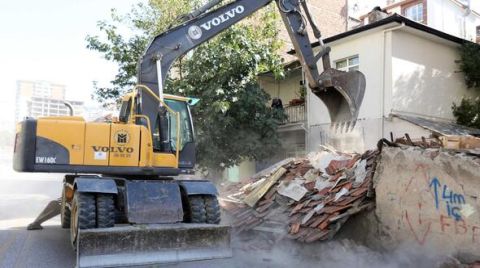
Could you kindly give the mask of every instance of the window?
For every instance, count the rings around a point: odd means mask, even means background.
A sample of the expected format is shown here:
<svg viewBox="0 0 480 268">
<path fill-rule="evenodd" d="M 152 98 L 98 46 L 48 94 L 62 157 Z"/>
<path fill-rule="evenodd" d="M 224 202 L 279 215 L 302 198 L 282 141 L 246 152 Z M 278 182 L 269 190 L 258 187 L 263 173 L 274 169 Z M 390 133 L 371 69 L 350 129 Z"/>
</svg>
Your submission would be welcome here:
<svg viewBox="0 0 480 268">
<path fill-rule="evenodd" d="M 162 131 L 161 126 L 161 120 L 159 115 L 155 123 L 153 134 L 153 147 L 155 152 L 175 153 L 177 146 L 177 123 L 180 131 L 180 137 L 178 137 L 179 143 L 179 151 L 182 151 L 184 147 L 187 143 L 193 142 L 193 130 L 188 105 L 186 102 L 169 99 L 164 99 L 166 105 L 174 111 L 179 113 L 180 122 L 177 122 L 177 117 L 169 112 L 168 111 L 164 123 L 166 127 L 166 131 Z"/>
<path fill-rule="evenodd" d="M 417 22 L 423 22 L 423 3 L 418 3 L 418 4 L 405 8 L 404 13 L 405 17 Z"/>
<path fill-rule="evenodd" d="M 178 101 L 170 99 L 165 99 L 165 102 L 171 109 L 180 114 L 180 119 L 179 126 L 180 128 L 179 147 L 180 152 L 186 144 L 193 141 L 193 132 L 187 103 L 183 101 Z M 177 127 L 177 118 L 169 113 L 170 129 L 170 135 L 171 139 L 170 141 L 172 149 L 176 151 Z"/>
<path fill-rule="evenodd" d="M 480 25 L 476 27 L 476 43 L 480 44 Z"/>
<path fill-rule="evenodd" d="M 343 71 L 352 71 L 359 70 L 359 56 L 357 55 L 351 57 L 336 61 L 336 69 Z"/>
</svg>

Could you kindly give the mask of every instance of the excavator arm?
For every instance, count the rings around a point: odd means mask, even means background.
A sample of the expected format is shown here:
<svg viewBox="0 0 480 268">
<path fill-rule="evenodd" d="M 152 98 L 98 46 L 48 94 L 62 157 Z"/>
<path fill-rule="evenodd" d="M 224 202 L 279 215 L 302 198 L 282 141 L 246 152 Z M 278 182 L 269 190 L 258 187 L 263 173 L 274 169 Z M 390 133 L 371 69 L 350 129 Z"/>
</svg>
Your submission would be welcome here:
<svg viewBox="0 0 480 268">
<path fill-rule="evenodd" d="M 330 68 L 329 52 L 330 48 L 324 45 L 319 31 L 309 11 L 305 0 L 275 0 L 298 57 L 303 67 L 310 88 L 326 105 L 329 111 L 332 122 L 354 122 L 358 115 L 358 111 L 363 99 L 365 88 L 365 77 L 359 71 L 349 72 L 343 72 Z M 138 82 L 152 89 L 159 98 L 163 100 L 163 89 L 168 72 L 175 60 L 184 55 L 189 51 L 212 38 L 224 30 L 228 28 L 269 4 L 273 0 L 237 0 L 211 10 L 222 0 L 214 0 L 184 17 L 187 21 L 155 37 L 147 48 L 139 63 L 138 72 Z M 149 117 L 150 122 L 156 122 L 159 112 L 159 102 L 148 93 L 144 92 L 142 96 L 142 101 L 139 112 Z M 321 44 L 320 52 L 315 54 L 311 46 L 311 42 L 306 30 L 308 20 L 315 36 Z M 321 74 L 317 62 L 322 58 L 323 70 Z"/>
</svg>

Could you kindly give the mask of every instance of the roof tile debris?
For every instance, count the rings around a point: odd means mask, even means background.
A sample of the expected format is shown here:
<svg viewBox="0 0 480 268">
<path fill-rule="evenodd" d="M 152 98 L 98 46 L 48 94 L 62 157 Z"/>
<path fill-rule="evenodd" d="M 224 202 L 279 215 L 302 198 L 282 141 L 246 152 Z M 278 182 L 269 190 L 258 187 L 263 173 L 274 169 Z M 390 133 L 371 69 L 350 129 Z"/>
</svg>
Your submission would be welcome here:
<svg viewBox="0 0 480 268">
<path fill-rule="evenodd" d="M 234 218 L 233 226 L 236 233 L 254 229 L 266 229 L 273 224 L 283 222 L 283 230 L 289 238 L 306 243 L 330 239 L 334 236 L 349 217 L 360 212 L 374 207 L 373 188 L 372 181 L 379 151 L 373 150 L 360 154 L 347 154 L 328 151 L 312 154 L 303 159 L 290 159 L 276 165 L 261 177 L 252 178 L 246 182 L 231 186 L 224 190 L 220 199 L 222 207 Z"/>
</svg>

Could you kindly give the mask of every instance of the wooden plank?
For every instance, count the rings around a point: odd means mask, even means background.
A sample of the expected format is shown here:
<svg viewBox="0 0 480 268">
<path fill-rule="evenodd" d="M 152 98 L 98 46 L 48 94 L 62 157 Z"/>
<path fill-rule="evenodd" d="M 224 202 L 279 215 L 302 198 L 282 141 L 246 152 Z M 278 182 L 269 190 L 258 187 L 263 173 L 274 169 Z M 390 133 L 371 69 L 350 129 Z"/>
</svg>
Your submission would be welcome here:
<svg viewBox="0 0 480 268">
<path fill-rule="evenodd" d="M 272 175 L 245 197 L 243 201 L 248 205 L 253 208 L 256 204 L 269 190 L 278 180 L 281 177 L 285 174 L 287 170 L 285 168 L 281 167 Z"/>
</svg>

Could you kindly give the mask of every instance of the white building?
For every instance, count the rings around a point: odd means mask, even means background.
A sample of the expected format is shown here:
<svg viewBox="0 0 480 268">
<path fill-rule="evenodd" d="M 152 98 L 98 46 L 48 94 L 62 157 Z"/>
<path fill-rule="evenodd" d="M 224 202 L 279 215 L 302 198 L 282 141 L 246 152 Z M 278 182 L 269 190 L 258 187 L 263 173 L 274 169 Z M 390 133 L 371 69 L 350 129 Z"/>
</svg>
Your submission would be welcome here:
<svg viewBox="0 0 480 268">
<path fill-rule="evenodd" d="M 373 1 L 369 0 L 352 0 L 349 4 L 350 15 L 357 18 L 365 25 L 369 23 L 368 11 L 358 18 L 359 12 L 364 12 L 366 7 L 372 7 L 373 4 L 376 4 L 389 14 L 400 14 L 412 20 L 429 26 L 430 27 L 447 33 L 467 40 L 475 42 L 480 41 L 480 1 L 476 0 L 377 0 Z M 353 10 L 361 10 L 356 12 Z"/>
<path fill-rule="evenodd" d="M 36 118 L 42 116 L 66 116 L 70 114 L 70 111 L 65 104 L 65 96 L 66 86 L 45 81 L 35 81 L 22 80 L 17 81 L 16 100 L 16 104 L 15 121 L 18 122 L 22 120 L 27 116 Z M 79 101 L 68 101 L 73 107 L 74 111 L 74 115 L 80 116 L 84 114 L 83 102 Z"/>
<path fill-rule="evenodd" d="M 451 107 L 454 102 L 459 102 L 463 96 L 476 96 L 476 92 L 466 88 L 462 74 L 457 72 L 458 48 L 466 40 L 444 33 L 396 14 L 389 17 L 324 40 L 332 49 L 331 56 L 332 66 L 342 69 L 357 69 L 365 74 L 367 83 L 365 95 L 359 114 L 359 120 L 353 132 L 341 133 L 330 128 L 330 121 L 325 105 L 309 91 L 307 97 L 307 151 L 316 150 L 319 144 L 329 144 L 339 149 L 349 151 L 353 150 L 360 151 L 374 147 L 380 138 L 390 138 L 390 132 L 395 138 L 410 133 L 413 137 L 428 136 L 431 132 L 401 119 L 399 117 L 407 118 L 428 119 L 434 122 L 453 122 L 453 117 Z"/>
<path fill-rule="evenodd" d="M 327 109 L 320 99 L 308 90 L 303 104 L 299 101 L 299 88 L 305 84 L 301 68 L 294 61 L 285 66 L 289 70 L 285 80 L 275 80 L 272 75 L 264 74 L 259 76 L 260 85 L 274 98 L 280 98 L 290 119 L 278 128 L 284 151 L 274 158 L 279 159 L 317 150 L 319 145 L 330 145 L 340 150 L 362 152 L 367 149 L 375 148 L 379 138 L 401 137 L 407 132 L 412 138 L 429 137 L 433 129 L 441 134 L 454 134 L 465 133 L 469 131 L 453 125 L 452 103 L 457 103 L 465 96 L 477 96 L 476 91 L 467 89 L 462 74 L 458 72 L 458 65 L 454 62 L 459 59 L 458 49 L 462 43 L 468 42 L 458 34 L 444 32 L 394 13 L 385 19 L 367 24 L 325 39 L 325 43 L 332 47 L 330 55 L 332 67 L 342 70 L 359 70 L 366 75 L 366 91 L 359 114 L 359 119 L 354 130 L 346 133 L 331 128 L 330 120 Z M 429 9 L 428 18 L 438 24 L 441 20 L 445 25 L 450 18 L 440 18 L 432 15 L 433 11 L 440 12 L 439 7 L 447 8 L 447 4 L 439 5 L 438 3 L 455 1 L 453 0 L 439 0 L 417 1 L 408 0 L 395 2 L 390 1 L 391 6 L 400 3 L 414 4 L 419 2 L 427 4 L 425 11 Z M 236 171 L 240 178 L 249 176 L 268 164 L 260 165 L 245 161 Z M 447 10 L 440 16 L 449 16 Z M 312 45 L 318 49 L 317 42 Z"/>
</svg>

